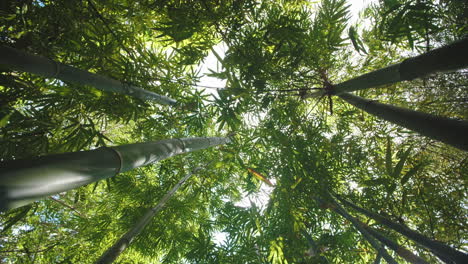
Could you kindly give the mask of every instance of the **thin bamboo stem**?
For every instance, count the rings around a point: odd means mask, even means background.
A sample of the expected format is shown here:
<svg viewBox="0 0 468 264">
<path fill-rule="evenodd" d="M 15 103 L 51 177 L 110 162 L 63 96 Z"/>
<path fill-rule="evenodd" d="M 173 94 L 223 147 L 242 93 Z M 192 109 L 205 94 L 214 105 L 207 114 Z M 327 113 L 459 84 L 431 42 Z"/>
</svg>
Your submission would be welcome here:
<svg viewBox="0 0 468 264">
<path fill-rule="evenodd" d="M 156 214 L 161 211 L 167 202 L 175 193 L 180 187 L 184 185 L 187 180 L 194 174 L 204 167 L 198 167 L 190 173 L 185 176 L 167 193 L 163 197 L 158 203 L 155 207 L 149 209 L 134 225 L 130 230 L 126 233 L 115 243 L 105 251 L 95 263 L 98 264 L 106 264 L 113 263 L 120 255 L 143 230 L 151 221 Z M 205 168 L 208 164 L 204 166 Z"/>
</svg>

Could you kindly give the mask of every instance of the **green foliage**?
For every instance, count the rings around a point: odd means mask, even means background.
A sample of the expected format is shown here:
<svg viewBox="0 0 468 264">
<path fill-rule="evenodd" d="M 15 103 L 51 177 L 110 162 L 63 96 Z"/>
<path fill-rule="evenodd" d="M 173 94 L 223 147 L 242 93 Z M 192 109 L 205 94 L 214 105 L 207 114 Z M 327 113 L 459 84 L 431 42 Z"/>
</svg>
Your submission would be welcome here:
<svg viewBox="0 0 468 264">
<path fill-rule="evenodd" d="M 349 37 L 352 42 L 354 49 L 360 53 L 360 51 L 361 51 L 366 54 L 368 54 L 361 39 L 360 39 L 356 30 L 355 27 L 351 26 L 350 25 L 348 32 Z"/>
<path fill-rule="evenodd" d="M 0 5 L 1 43 L 176 98 L 181 104 L 173 108 L 149 104 L 126 96 L 10 70 L 2 66 L 0 70 L 0 160 L 6 160 L 170 138 L 219 135 L 235 131 L 232 144 L 170 159 L 65 193 L 61 193 L 27 206 L 0 214 L 0 262 L 35 263 L 91 263 L 124 233 L 182 177 L 199 165 L 214 161 L 206 170 L 191 178 L 116 262 L 124 263 L 368 263 L 376 259 L 376 252 L 348 221 L 328 210 L 329 205 L 315 201 L 332 192 L 457 248 L 466 247 L 465 216 L 466 176 L 468 172 L 467 154 L 363 114 L 340 100 L 304 100 L 306 93 L 394 63 L 411 53 L 450 41 L 466 33 L 466 16 L 461 15 L 465 3 L 450 1 L 385 1 L 367 8 L 362 15 L 372 23 L 359 21 L 351 27 L 348 6 L 352 1 L 337 0 L 309 1 L 114 1 L 61 1 L 3 1 Z M 462 71 L 358 92 L 361 96 L 438 115 L 467 120 L 467 75 Z M 226 87 L 210 93 L 194 87 L 201 79 L 196 66 L 209 54 L 216 56 L 221 66 L 207 75 L 226 81 Z M 436 262 L 436 258 L 425 249 L 363 217 L 365 222 L 429 261 Z M 275 184 L 273 188 L 254 178 L 247 168 L 255 168 Z M 226 52 L 217 54 L 213 47 L 221 42 Z"/>
</svg>

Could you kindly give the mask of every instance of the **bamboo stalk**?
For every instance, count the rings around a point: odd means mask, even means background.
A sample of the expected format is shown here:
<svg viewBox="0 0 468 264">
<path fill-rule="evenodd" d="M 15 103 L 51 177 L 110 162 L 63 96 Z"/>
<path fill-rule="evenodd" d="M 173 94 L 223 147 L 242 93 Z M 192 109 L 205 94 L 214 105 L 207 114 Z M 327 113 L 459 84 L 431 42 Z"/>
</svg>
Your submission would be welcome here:
<svg viewBox="0 0 468 264">
<path fill-rule="evenodd" d="M 307 98 L 313 97 L 313 98 L 322 96 L 323 94 L 330 93 L 335 95 L 339 95 L 343 93 L 349 92 L 381 86 L 403 81 L 407 81 L 424 77 L 433 73 L 451 71 L 466 68 L 468 67 L 468 59 L 464 55 L 468 49 L 468 37 L 458 41 L 430 51 L 414 57 L 406 59 L 403 62 L 389 66 L 385 68 L 370 72 L 346 81 L 335 85 L 331 91 L 321 91 L 307 95 Z"/>
<path fill-rule="evenodd" d="M 229 142 L 229 138 L 213 137 L 215 138 L 192 138 L 170 139 L 152 142 L 131 144 L 93 150 L 52 155 L 29 159 L 17 160 L 0 163 L 0 212 L 24 205 L 47 196 L 66 191 L 100 180 L 108 178 L 123 172 L 180 154 L 194 151 Z"/>
<path fill-rule="evenodd" d="M 380 264 L 381 260 L 382 257 L 380 253 L 378 253 L 376 257 L 376 258 L 373 263 L 376 264 Z"/>
<path fill-rule="evenodd" d="M 448 259 L 456 263 L 468 263 L 468 255 L 453 248 L 439 241 L 433 240 L 425 236 L 398 223 L 396 223 L 378 214 L 365 209 L 358 206 L 338 196 L 337 198 L 344 204 L 367 216 L 388 227 L 405 236 L 419 244 L 429 249 L 439 256 L 445 260 Z"/>
<path fill-rule="evenodd" d="M 306 230 L 302 229 L 301 232 L 301 233 L 306 239 L 309 245 L 309 255 L 312 256 L 319 256 L 320 252 L 320 249 L 319 249 L 317 244 L 311 236 Z M 320 256 L 321 263 L 329 263 L 328 259 L 324 256 Z M 310 254 L 311 253 L 313 254 Z"/>
<path fill-rule="evenodd" d="M 116 80 L 57 62 L 40 56 L 29 54 L 13 48 L 0 45 L 0 64 L 5 66 L 12 70 L 27 72 L 43 76 L 49 78 L 55 78 L 63 81 L 76 83 L 84 85 L 89 85 L 103 91 L 119 93 L 129 95 L 144 100 L 148 100 L 165 105 L 176 105 L 177 101 L 168 97 L 154 93 L 136 86 L 128 85 Z"/>
<path fill-rule="evenodd" d="M 397 254 L 410 263 L 417 264 L 429 264 L 425 260 L 409 251 L 409 250 L 399 245 L 399 244 L 392 240 L 388 238 L 379 232 L 371 228 L 362 222 L 358 220 L 356 221 L 364 228 L 374 237 L 386 246 L 391 249 L 395 251 Z"/>
<path fill-rule="evenodd" d="M 419 133 L 430 138 L 443 142 L 457 148 L 468 151 L 468 121 L 462 120 L 456 120 L 415 111 L 386 104 L 379 103 L 375 101 L 363 98 L 347 93 L 343 93 L 338 95 L 342 99 L 358 108 L 363 110 L 372 115 Z"/>
<path fill-rule="evenodd" d="M 342 216 L 346 219 L 353 224 L 353 225 L 363 236 L 380 255 L 390 264 L 398 264 L 395 259 L 388 254 L 388 253 L 382 245 L 375 240 L 369 232 L 358 223 L 357 219 L 356 219 L 349 214 L 340 204 L 338 204 L 336 200 L 330 195 L 330 201 L 332 205 L 331 209 Z"/>
<path fill-rule="evenodd" d="M 180 187 L 184 185 L 187 180 L 195 173 L 202 169 L 202 167 L 198 167 L 190 173 L 185 176 L 167 193 L 164 196 L 158 203 L 155 207 L 149 209 L 133 226 L 130 230 L 126 233 L 116 242 L 103 253 L 95 263 L 98 264 L 106 264 L 113 263 L 120 255 L 143 230 L 151 221 L 156 214 L 161 211 L 167 202 L 175 193 Z"/>
</svg>

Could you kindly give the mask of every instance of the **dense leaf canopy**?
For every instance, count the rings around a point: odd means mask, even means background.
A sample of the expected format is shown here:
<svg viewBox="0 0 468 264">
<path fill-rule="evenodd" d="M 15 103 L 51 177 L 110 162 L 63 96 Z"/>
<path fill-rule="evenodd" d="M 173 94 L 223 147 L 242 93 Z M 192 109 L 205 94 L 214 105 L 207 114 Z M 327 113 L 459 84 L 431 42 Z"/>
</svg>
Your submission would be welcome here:
<svg viewBox="0 0 468 264">
<path fill-rule="evenodd" d="M 330 0 L 315 1 L 297 0 L 256 1 L 252 0 L 169 0 L 160 1 L 95 0 L 8 0 L 0 2 L 0 44 L 47 58 L 176 99 L 177 106 L 163 106 L 126 95 L 107 92 L 88 86 L 10 69 L 0 64 L 0 161 L 24 159 L 45 155 L 172 138 L 232 135 L 232 143 L 175 157 L 66 192 L 50 196 L 25 206 L 0 213 L 0 263 L 92 263 L 183 177 L 196 167 L 203 166 L 175 195 L 118 259 L 118 263 L 368 263 L 381 257 L 349 220 L 339 214 L 329 197 L 339 197 L 461 251 L 467 251 L 468 232 L 466 203 L 468 156 L 465 152 L 367 114 L 337 97 L 327 96 L 308 98 L 309 94 L 368 72 L 385 67 L 460 39 L 468 34 L 468 5 L 465 1 L 397 0 L 375 1 L 357 15 L 350 7 L 360 1 Z M 423 112 L 460 120 L 468 120 L 468 78 L 466 68 L 356 92 L 359 96 Z M 366 215 L 344 206 L 349 214 L 432 264 L 441 261 L 434 253 Z M 220 80 L 214 86 L 204 80 L 205 74 Z M 387 248 L 390 255 L 399 263 L 406 260 Z M 216 58 L 216 64 L 207 65 L 208 57 Z"/>
</svg>

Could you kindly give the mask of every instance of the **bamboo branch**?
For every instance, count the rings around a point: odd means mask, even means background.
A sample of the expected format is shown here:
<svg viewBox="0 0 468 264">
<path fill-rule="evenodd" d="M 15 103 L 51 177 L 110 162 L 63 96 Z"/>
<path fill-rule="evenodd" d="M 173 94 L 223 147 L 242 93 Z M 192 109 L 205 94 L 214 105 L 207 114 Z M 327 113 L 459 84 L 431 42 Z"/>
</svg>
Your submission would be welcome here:
<svg viewBox="0 0 468 264">
<path fill-rule="evenodd" d="M 69 205 L 61 200 L 59 199 L 54 198 L 53 196 L 49 196 L 48 198 L 53 201 L 57 202 L 58 204 L 62 204 L 61 205 L 70 209 L 74 212 L 80 217 L 83 218 L 88 218 L 85 216 L 74 207 L 70 205 Z"/>
</svg>

